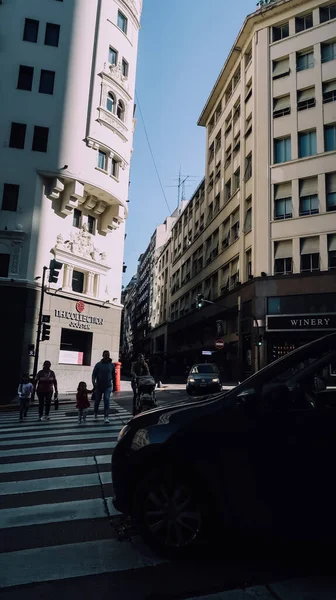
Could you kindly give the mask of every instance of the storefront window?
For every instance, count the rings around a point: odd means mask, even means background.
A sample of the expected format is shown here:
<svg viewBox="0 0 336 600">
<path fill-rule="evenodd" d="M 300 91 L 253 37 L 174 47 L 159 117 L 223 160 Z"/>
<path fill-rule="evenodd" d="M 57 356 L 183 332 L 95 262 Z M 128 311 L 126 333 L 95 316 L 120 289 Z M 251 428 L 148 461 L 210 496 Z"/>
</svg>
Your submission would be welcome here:
<svg viewBox="0 0 336 600">
<path fill-rule="evenodd" d="M 280 299 L 279 297 L 275 297 L 273 298 L 268 298 L 268 304 L 267 313 L 270 314 L 281 314 L 280 303 Z"/>
<path fill-rule="evenodd" d="M 62 328 L 61 333 L 61 337 L 59 359 L 59 364 L 66 364 L 90 366 L 91 364 L 92 341 L 93 335 L 91 332 L 68 329 Z"/>
</svg>

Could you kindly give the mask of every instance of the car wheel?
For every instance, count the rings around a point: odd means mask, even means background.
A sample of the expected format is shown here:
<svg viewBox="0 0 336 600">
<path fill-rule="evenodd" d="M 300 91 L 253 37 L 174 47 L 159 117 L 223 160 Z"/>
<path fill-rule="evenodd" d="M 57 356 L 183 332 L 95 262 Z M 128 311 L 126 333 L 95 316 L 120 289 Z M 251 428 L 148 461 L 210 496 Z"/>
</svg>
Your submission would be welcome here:
<svg viewBox="0 0 336 600">
<path fill-rule="evenodd" d="M 205 540 L 208 520 L 206 502 L 202 499 L 199 488 L 188 473 L 175 470 L 154 472 L 141 482 L 136 491 L 135 498 L 135 518 L 139 532 L 144 541 L 157 552 L 169 558 L 179 558 L 188 555 L 198 548 L 201 542 Z"/>
</svg>

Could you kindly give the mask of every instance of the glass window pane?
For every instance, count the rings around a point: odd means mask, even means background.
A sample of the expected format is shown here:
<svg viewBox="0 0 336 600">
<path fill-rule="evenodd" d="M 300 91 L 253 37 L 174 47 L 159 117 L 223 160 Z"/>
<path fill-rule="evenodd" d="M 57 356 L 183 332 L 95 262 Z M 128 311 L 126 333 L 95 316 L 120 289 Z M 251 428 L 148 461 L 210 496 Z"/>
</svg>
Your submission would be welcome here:
<svg viewBox="0 0 336 600">
<path fill-rule="evenodd" d="M 327 194 L 327 210 L 336 210 L 336 192 L 332 192 Z"/>
<path fill-rule="evenodd" d="M 78 293 L 83 293 L 84 285 L 84 273 L 77 271 L 73 270 L 72 283 L 72 290 Z"/>
<path fill-rule="evenodd" d="M 116 65 L 117 63 L 117 51 L 110 47 L 109 50 L 109 61 L 112 65 Z"/>
<path fill-rule="evenodd" d="M 331 125 L 333 126 L 329 126 L 325 127 L 325 151 L 331 151 L 336 149 L 336 125 Z"/>
<path fill-rule="evenodd" d="M 105 170 L 106 156 L 104 152 L 103 151 L 99 151 L 98 156 L 98 167 Z"/>
<path fill-rule="evenodd" d="M 60 44 L 59 43 L 60 25 L 51 23 L 46 23 L 45 40 L 44 42 L 46 46 L 47 45 L 56 47 Z"/>
</svg>

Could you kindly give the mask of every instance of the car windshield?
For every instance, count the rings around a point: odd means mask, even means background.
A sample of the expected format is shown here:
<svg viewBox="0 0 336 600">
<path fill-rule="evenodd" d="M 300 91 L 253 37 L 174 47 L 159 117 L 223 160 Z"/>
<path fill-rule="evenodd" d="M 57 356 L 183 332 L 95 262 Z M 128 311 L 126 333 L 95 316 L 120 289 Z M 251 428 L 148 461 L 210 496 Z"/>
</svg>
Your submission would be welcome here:
<svg viewBox="0 0 336 600">
<path fill-rule="evenodd" d="M 218 369 L 217 369 L 216 365 L 204 364 L 200 364 L 202 365 L 196 365 L 192 368 L 191 373 L 195 374 L 200 373 L 200 374 L 209 373 L 218 373 Z"/>
</svg>

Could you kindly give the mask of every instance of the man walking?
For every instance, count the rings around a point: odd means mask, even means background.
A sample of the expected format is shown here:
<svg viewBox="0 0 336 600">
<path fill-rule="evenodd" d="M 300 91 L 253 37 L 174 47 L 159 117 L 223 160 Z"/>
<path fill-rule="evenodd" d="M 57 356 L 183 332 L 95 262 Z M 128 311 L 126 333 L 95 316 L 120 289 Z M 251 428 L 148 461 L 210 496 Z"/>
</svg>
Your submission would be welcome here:
<svg viewBox="0 0 336 600">
<path fill-rule="evenodd" d="M 96 364 L 92 373 L 92 382 L 94 389 L 94 419 L 97 420 L 99 407 L 102 395 L 104 395 L 104 419 L 105 423 L 109 423 L 109 418 L 110 396 L 113 389 L 114 392 L 116 385 L 116 380 L 115 367 L 110 356 L 109 351 L 105 350 L 103 353 L 101 361 Z"/>
</svg>

